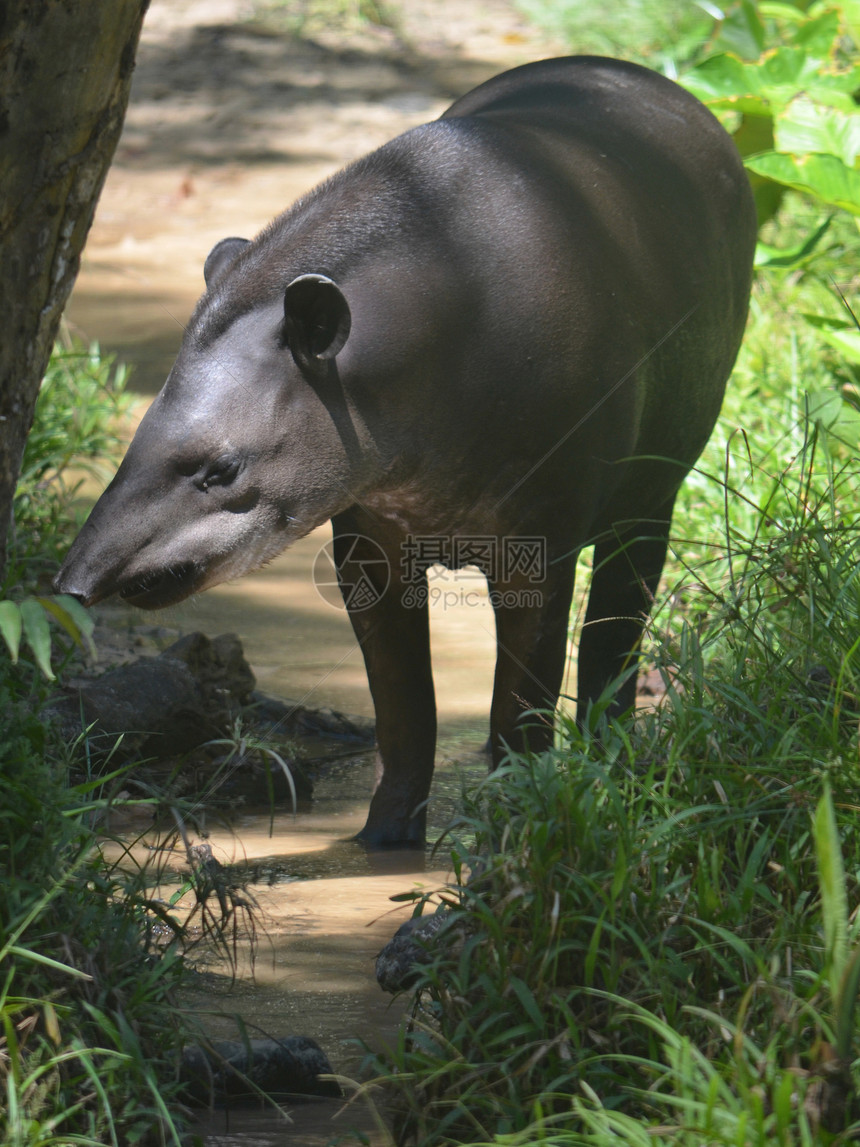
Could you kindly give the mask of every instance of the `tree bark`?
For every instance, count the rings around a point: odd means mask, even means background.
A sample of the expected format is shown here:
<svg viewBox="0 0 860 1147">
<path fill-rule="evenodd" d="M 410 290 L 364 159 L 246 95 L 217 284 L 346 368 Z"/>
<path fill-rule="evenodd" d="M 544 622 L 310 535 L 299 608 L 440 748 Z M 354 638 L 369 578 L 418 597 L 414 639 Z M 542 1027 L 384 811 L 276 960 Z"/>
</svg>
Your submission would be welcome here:
<svg viewBox="0 0 860 1147">
<path fill-rule="evenodd" d="M 80 255 L 122 127 L 141 26 L 149 0 L 1 0 L 0 5 L 0 583 L 5 570 L 8 533 L 15 487 L 38 391 L 52 348 L 59 322 L 79 268 Z"/>
</svg>

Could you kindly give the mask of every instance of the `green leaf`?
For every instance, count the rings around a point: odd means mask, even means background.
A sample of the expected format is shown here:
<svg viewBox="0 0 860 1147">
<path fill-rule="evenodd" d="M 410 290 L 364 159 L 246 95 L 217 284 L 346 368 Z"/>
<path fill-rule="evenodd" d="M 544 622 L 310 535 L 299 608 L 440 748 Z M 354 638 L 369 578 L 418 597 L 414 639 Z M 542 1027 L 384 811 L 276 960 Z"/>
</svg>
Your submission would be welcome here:
<svg viewBox="0 0 860 1147">
<path fill-rule="evenodd" d="M 804 317 L 809 324 L 815 328 L 822 339 L 841 353 L 847 361 L 856 364 L 860 364 L 860 332 L 853 323 L 824 316 L 804 313 Z"/>
<path fill-rule="evenodd" d="M 707 59 L 680 78 L 680 83 L 711 108 L 718 107 L 755 115 L 767 115 L 770 111 L 769 101 L 761 90 L 761 78 L 755 65 L 745 63 L 735 55 L 724 53 Z"/>
<path fill-rule="evenodd" d="M 756 247 L 755 260 L 755 267 L 781 269 L 793 269 L 803 265 L 811 258 L 819 242 L 829 228 L 834 216 L 830 215 L 812 234 L 799 244 L 789 248 L 778 248 L 759 242 Z"/>
<path fill-rule="evenodd" d="M 514 992 L 535 1029 L 539 1033 L 543 1033 L 547 1025 L 547 1021 L 532 992 L 520 978 L 512 976 L 509 981 L 509 986 Z"/>
<path fill-rule="evenodd" d="M 69 595 L 56 595 L 35 598 L 52 615 L 78 645 L 86 644 L 90 653 L 94 656 L 96 652 L 92 636 L 95 623 L 88 611 L 74 598 Z"/>
<path fill-rule="evenodd" d="M 795 1106 L 793 1102 L 796 1077 L 790 1072 L 786 1070 L 773 1091 L 773 1110 L 776 1117 L 778 1129 L 778 1140 L 780 1144 L 791 1142 L 787 1137 L 791 1130 Z"/>
<path fill-rule="evenodd" d="M 12 601 L 1 601 L 0 606 L 0 632 L 9 650 L 13 664 L 17 663 L 22 627 L 21 615 L 18 606 Z"/>
<path fill-rule="evenodd" d="M 55 677 L 50 665 L 51 637 L 47 617 L 44 609 L 38 601 L 32 598 L 21 601 L 20 610 L 23 626 L 24 635 L 31 648 L 39 668 L 47 679 L 53 681 Z"/>
<path fill-rule="evenodd" d="M 186 881 L 181 887 L 170 896 L 168 903 L 171 907 L 176 905 L 186 893 L 192 890 L 194 886 L 192 881 Z"/>
<path fill-rule="evenodd" d="M 806 417 L 811 422 L 816 422 L 836 440 L 853 445 L 860 441 L 860 414 L 839 392 L 832 390 L 822 390 L 806 394 Z"/>
<path fill-rule="evenodd" d="M 810 391 L 806 396 L 806 412 L 808 420 L 818 422 L 826 429 L 832 429 L 839 419 L 842 412 L 843 400 L 838 392 L 831 390 Z"/>
<path fill-rule="evenodd" d="M 758 59 L 765 46 L 765 30 L 755 3 L 751 0 L 743 0 L 726 14 L 720 26 L 718 43 L 728 51 L 735 53 L 745 59 L 752 60 Z"/>
<path fill-rule="evenodd" d="M 48 967 L 52 969 L 86 981 L 92 981 L 93 977 L 89 974 L 28 948 L 14 944 L 7 947 L 6 952 L 10 955 L 21 957 Z"/>
<path fill-rule="evenodd" d="M 764 115 L 775 113 L 786 106 L 802 92 L 819 101 L 831 105 L 835 102 L 846 112 L 850 110 L 850 97 L 860 84 L 860 64 L 842 70 L 832 66 L 822 68 L 820 59 L 801 46 L 783 46 L 764 54 L 757 62 L 745 61 L 730 53 L 723 53 L 709 57 L 679 78 L 682 84 L 712 109 L 731 109 L 745 114 Z"/>
<path fill-rule="evenodd" d="M 860 215 L 860 171 L 849 168 L 834 155 L 808 155 L 795 157 L 773 151 L 747 158 L 744 162 L 747 168 L 767 178 L 812 195 L 826 203 L 843 208 L 855 215 Z"/>
<path fill-rule="evenodd" d="M 825 941 L 825 955 L 829 966 L 832 1002 L 836 1003 L 847 955 L 848 913 L 845 877 L 839 835 L 829 786 L 826 786 L 813 817 L 813 834 L 819 874 L 819 885 Z"/>
<path fill-rule="evenodd" d="M 860 0 L 841 0 L 840 8 L 843 20 L 847 31 L 856 46 L 860 48 Z"/>
<path fill-rule="evenodd" d="M 811 58 L 819 62 L 829 61 L 833 59 L 840 30 L 840 15 L 834 6 L 825 9 L 813 18 L 806 18 L 798 23 L 794 37 L 795 44 L 802 47 Z"/>
<path fill-rule="evenodd" d="M 855 110 L 852 115 L 815 101 L 803 92 L 778 113 L 774 126 L 774 149 L 779 152 L 797 155 L 809 153 L 821 153 L 837 156 L 848 168 L 853 168 L 860 149 L 860 114 Z"/>
<path fill-rule="evenodd" d="M 782 3 L 777 0 L 762 0 L 759 4 L 759 11 L 762 16 L 772 19 L 777 19 L 790 24 L 799 24 L 807 19 L 806 13 L 794 4 L 790 2 Z"/>
<path fill-rule="evenodd" d="M 834 1003 L 834 1010 L 836 1014 L 836 1044 L 838 1056 L 846 1062 L 850 1061 L 855 1031 L 854 1017 L 857 997 L 860 990 L 860 946 L 854 946 L 848 959 L 839 985 L 838 996 Z"/>
</svg>

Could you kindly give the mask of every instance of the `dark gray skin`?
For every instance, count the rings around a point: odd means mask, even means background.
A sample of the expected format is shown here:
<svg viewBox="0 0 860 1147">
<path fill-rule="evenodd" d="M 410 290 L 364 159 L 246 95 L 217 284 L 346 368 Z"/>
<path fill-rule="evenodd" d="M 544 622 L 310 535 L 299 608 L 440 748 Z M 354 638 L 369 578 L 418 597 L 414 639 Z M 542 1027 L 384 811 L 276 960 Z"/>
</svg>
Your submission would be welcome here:
<svg viewBox="0 0 860 1147">
<path fill-rule="evenodd" d="M 96 505 L 54 584 L 89 605 L 114 593 L 143 608 L 159 608 L 258 567 L 330 517 L 346 582 L 379 545 L 388 557 L 391 582 L 376 604 L 350 614 L 366 663 L 377 719 L 378 779 L 360 841 L 372 846 L 421 844 L 434 759 L 436 720 L 426 607 L 406 603 L 402 544 L 410 537 L 544 537 L 549 557 L 539 601 L 496 608 L 498 652 L 491 716 L 493 763 L 509 748 L 540 750 L 552 742 L 549 722 L 522 719 L 527 710 L 553 710 L 563 677 L 576 555 L 595 542 L 594 572 L 579 653 L 578 717 L 631 662 L 662 571 L 675 493 L 712 431 L 745 325 L 756 227 L 751 191 L 733 143 L 706 109 L 674 83 L 629 63 L 585 57 L 540 62 L 502 74 L 457 101 L 440 120 L 407 132 L 318 187 L 252 240 L 223 240 L 206 259 L 206 283 L 172 372 L 143 421 L 113 482 Z M 497 571 L 490 588 L 508 593 L 537 587 L 520 571 Z M 627 673 L 612 708 L 622 713 L 635 702 L 635 675 Z"/>
</svg>

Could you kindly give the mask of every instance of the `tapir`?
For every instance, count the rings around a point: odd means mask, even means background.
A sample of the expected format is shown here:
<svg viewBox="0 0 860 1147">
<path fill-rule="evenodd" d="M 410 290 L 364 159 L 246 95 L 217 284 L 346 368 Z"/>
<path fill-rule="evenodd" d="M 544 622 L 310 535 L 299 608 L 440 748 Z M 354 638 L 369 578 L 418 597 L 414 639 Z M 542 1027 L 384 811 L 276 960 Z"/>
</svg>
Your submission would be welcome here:
<svg viewBox="0 0 860 1147">
<path fill-rule="evenodd" d="M 136 606 L 153 610 L 260 567 L 297 539 L 331 518 L 334 560 L 366 666 L 376 714 L 377 772 L 368 818 L 357 839 L 372 847 L 421 844 L 437 734 L 425 573 L 432 562 L 486 573 L 496 621 L 497 657 L 490 720 L 493 761 L 512 750 L 547 748 L 567 657 L 569 616 L 577 554 L 593 544 L 593 575 L 578 656 L 577 704 L 581 722 L 617 679 L 612 711 L 622 714 L 635 703 L 634 658 L 662 570 L 676 492 L 710 436 L 741 340 L 748 308 L 756 222 L 750 187 L 734 144 L 710 111 L 674 82 L 632 63 L 586 56 L 546 60 L 507 71 L 458 99 L 439 119 L 406 132 L 319 185 L 252 239 L 221 240 L 204 262 L 205 291 L 190 320 L 175 365 L 143 420 L 115 476 L 72 546 L 54 586 L 90 605 L 114 593 Z"/>
</svg>

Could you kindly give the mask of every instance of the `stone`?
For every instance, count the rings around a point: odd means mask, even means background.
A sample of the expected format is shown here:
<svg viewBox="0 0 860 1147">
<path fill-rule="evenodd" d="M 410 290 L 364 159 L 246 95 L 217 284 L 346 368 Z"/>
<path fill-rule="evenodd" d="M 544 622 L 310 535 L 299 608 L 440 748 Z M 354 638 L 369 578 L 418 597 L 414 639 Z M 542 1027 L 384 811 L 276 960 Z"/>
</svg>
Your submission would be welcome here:
<svg viewBox="0 0 860 1147">
<path fill-rule="evenodd" d="M 191 1045 L 183 1049 L 180 1076 L 186 1088 L 185 1097 L 190 1104 L 206 1106 L 253 1102 L 260 1099 L 260 1091 L 278 1101 L 320 1097 L 340 1097 L 342 1093 L 337 1081 L 319 1078 L 332 1073 L 332 1068 L 324 1052 L 314 1040 L 302 1035 L 282 1038 L 214 1041 L 206 1045 Z"/>
<path fill-rule="evenodd" d="M 136 756 L 171 756 L 184 753 L 227 731 L 233 718 L 250 696 L 256 683 L 237 636 L 228 633 L 212 640 L 199 632 L 181 638 L 156 657 L 146 657 L 108 671 L 96 679 L 83 682 L 73 693 L 54 700 L 46 713 L 59 721 L 64 738 L 73 742 L 87 728 L 90 751 L 110 753 L 121 734 L 123 739 L 116 752 L 120 759 Z"/>
<path fill-rule="evenodd" d="M 431 915 L 412 918 L 401 925 L 394 936 L 378 955 L 375 967 L 377 981 L 384 992 L 395 994 L 413 987 L 422 967 L 432 962 L 440 935 L 451 921 L 451 911 L 441 906 Z"/>
<path fill-rule="evenodd" d="M 369 718 L 357 716 L 348 716 L 330 708 L 314 709 L 293 701 L 283 700 L 255 691 L 251 698 L 251 716 L 258 725 L 281 736 L 324 738 L 355 741 L 369 745 L 374 742 L 374 722 Z"/>
<path fill-rule="evenodd" d="M 182 637 L 164 651 L 157 660 L 174 660 L 183 662 L 189 669 L 202 690 L 208 708 L 222 709 L 226 706 L 240 707 L 248 703 L 256 686 L 255 676 L 244 656 L 243 648 L 239 637 L 234 634 L 223 634 L 211 640 L 199 631 Z"/>
</svg>

